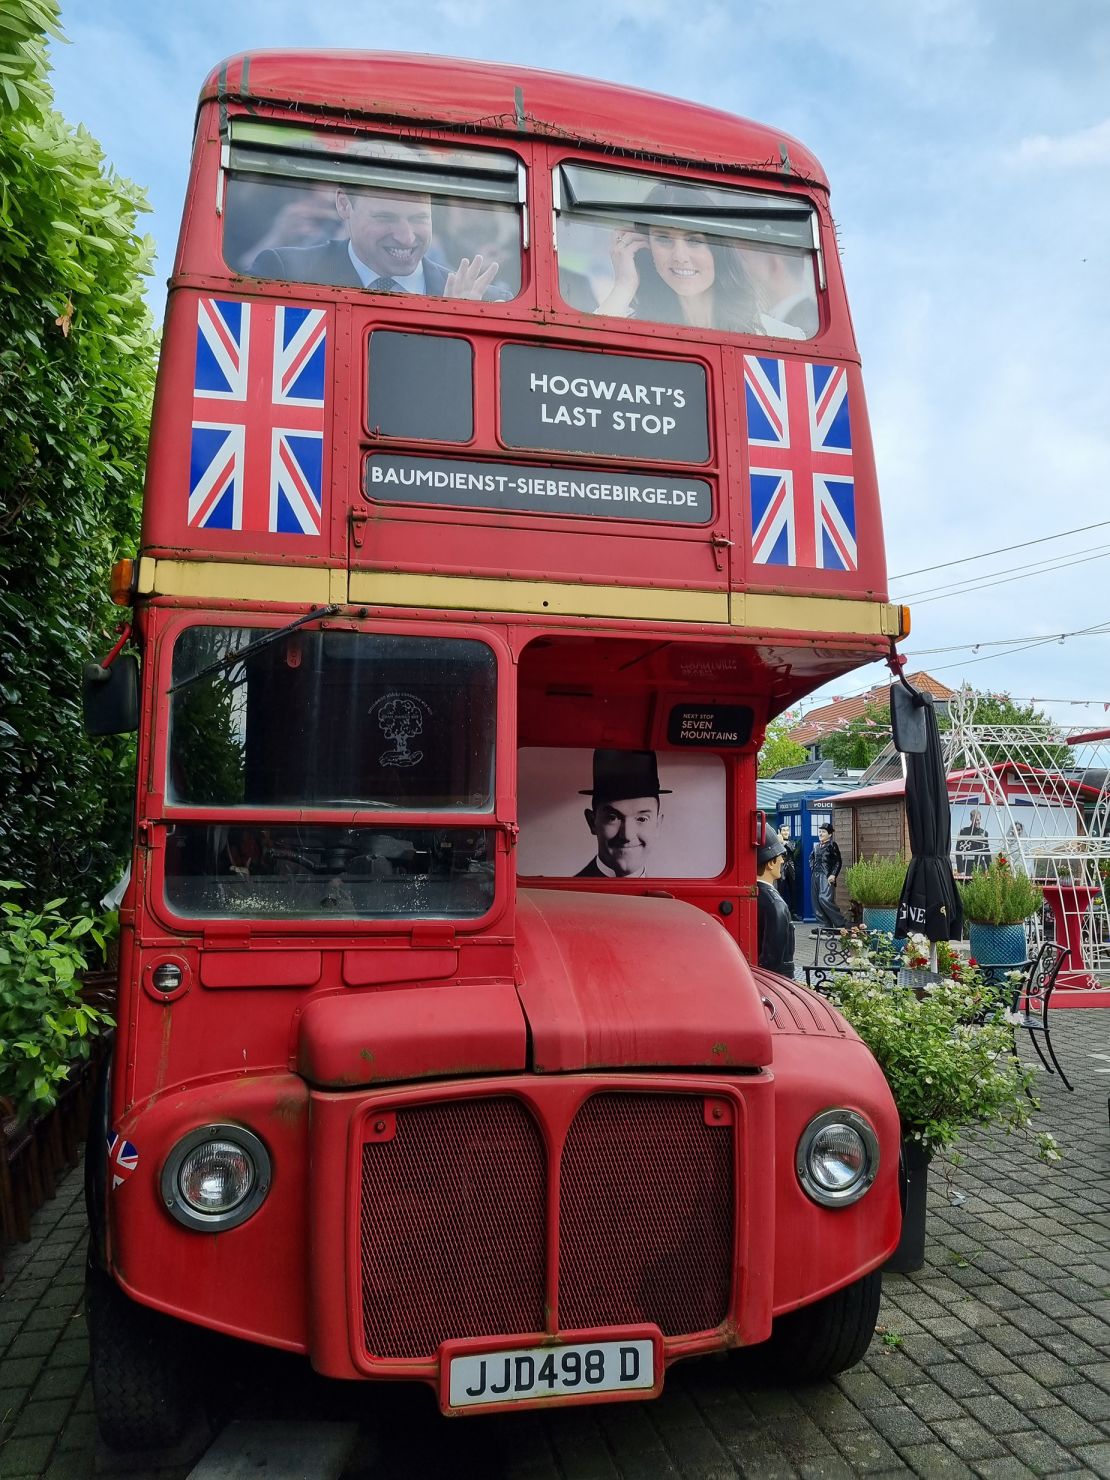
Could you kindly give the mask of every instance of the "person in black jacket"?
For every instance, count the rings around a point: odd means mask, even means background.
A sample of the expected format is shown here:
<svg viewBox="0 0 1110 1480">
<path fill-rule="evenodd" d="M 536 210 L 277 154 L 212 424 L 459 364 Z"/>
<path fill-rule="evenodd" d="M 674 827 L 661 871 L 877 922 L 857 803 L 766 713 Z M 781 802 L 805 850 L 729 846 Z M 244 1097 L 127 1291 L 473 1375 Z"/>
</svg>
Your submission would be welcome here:
<svg viewBox="0 0 1110 1480">
<path fill-rule="evenodd" d="M 788 905 L 779 891 L 778 886 L 787 853 L 786 845 L 778 835 L 771 832 L 757 852 L 757 931 L 758 961 L 760 966 L 790 978 L 794 977 L 795 934 Z"/>
<path fill-rule="evenodd" d="M 777 882 L 777 888 L 789 907 L 792 919 L 799 919 L 797 899 L 797 870 L 796 865 L 797 845 L 792 842 L 790 825 L 788 821 L 780 826 L 778 834 L 786 850 L 783 858 L 781 875 Z"/>
<path fill-rule="evenodd" d="M 834 836 L 834 828 L 830 824 L 820 826 L 818 830 L 818 842 L 812 852 L 810 862 L 815 910 L 820 924 L 837 929 L 848 928 L 850 923 L 838 907 L 835 892 L 837 879 L 842 869 L 842 857 Z"/>
</svg>

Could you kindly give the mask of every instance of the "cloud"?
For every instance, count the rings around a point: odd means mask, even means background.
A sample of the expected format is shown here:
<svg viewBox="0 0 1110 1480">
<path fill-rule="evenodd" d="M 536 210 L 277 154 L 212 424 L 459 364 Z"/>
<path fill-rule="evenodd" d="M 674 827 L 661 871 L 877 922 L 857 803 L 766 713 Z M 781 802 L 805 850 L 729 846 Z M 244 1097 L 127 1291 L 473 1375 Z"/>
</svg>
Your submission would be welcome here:
<svg viewBox="0 0 1110 1480">
<path fill-rule="evenodd" d="M 1061 168 L 1096 165 L 1110 163 L 1110 117 L 1092 126 L 1063 135 L 1036 134 L 1023 138 L 1009 156 L 1009 163 L 1020 166 L 1050 165 Z"/>
</svg>

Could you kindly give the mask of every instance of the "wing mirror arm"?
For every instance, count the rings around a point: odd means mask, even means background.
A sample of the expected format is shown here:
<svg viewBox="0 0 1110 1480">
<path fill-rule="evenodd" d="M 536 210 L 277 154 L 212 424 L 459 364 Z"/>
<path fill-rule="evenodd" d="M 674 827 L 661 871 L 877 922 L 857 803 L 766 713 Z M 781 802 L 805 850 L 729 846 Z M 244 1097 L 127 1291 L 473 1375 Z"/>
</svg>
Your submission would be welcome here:
<svg viewBox="0 0 1110 1480">
<path fill-rule="evenodd" d="M 895 639 L 891 636 L 889 653 L 885 661 L 896 681 L 890 687 L 890 712 L 893 741 L 896 749 L 903 754 L 925 754 L 927 747 L 926 706 L 930 701 L 929 696 L 921 694 L 906 678 L 904 671 L 907 660 L 905 656 L 897 652 Z"/>
</svg>

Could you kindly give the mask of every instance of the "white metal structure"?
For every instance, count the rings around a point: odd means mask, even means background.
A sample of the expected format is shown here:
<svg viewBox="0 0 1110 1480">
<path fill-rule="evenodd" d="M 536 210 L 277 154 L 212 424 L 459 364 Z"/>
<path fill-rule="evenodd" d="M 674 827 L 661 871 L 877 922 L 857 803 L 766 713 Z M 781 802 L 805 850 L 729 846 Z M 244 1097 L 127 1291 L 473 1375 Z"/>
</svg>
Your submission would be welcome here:
<svg viewBox="0 0 1110 1480">
<path fill-rule="evenodd" d="M 1110 985 L 1110 914 L 1103 884 L 1110 875 L 1110 729 L 1078 734 L 1055 724 L 997 725 L 976 723 L 974 692 L 965 688 L 950 704 L 950 727 L 943 736 L 951 802 L 953 843 L 976 811 L 988 838 L 992 854 L 1005 853 L 1014 869 L 1021 869 L 1043 887 L 1052 931 L 1056 939 L 1072 949 L 1058 982 L 1061 987 L 1086 990 Z M 1034 921 L 1034 934 L 1039 937 L 1047 921 Z"/>
</svg>

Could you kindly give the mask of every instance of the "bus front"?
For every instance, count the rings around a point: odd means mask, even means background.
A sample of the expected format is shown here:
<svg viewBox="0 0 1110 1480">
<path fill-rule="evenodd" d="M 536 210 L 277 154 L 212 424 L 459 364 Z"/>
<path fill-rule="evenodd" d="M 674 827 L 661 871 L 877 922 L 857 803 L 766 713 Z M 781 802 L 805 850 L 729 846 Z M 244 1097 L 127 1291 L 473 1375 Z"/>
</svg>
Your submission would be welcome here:
<svg viewBox="0 0 1110 1480">
<path fill-rule="evenodd" d="M 821 998 L 756 966 L 756 754 L 768 720 L 818 685 L 886 652 L 902 618 L 888 603 L 866 412 L 821 169 L 793 140 L 708 110 L 575 79 L 425 58 L 262 53 L 226 62 L 203 89 L 185 220 L 170 292 L 133 603 L 142 664 L 136 847 L 121 918 L 120 1023 L 89 1176 L 93 1229 L 89 1300 L 98 1418 L 110 1443 L 146 1445 L 178 1434 L 194 1396 L 198 1327 L 303 1354 L 330 1377 L 427 1381 L 447 1414 L 655 1396 L 677 1358 L 756 1344 L 797 1375 L 827 1375 L 859 1359 L 875 1325 L 880 1267 L 899 1234 L 897 1114 L 879 1070 L 851 1030 Z"/>
</svg>

